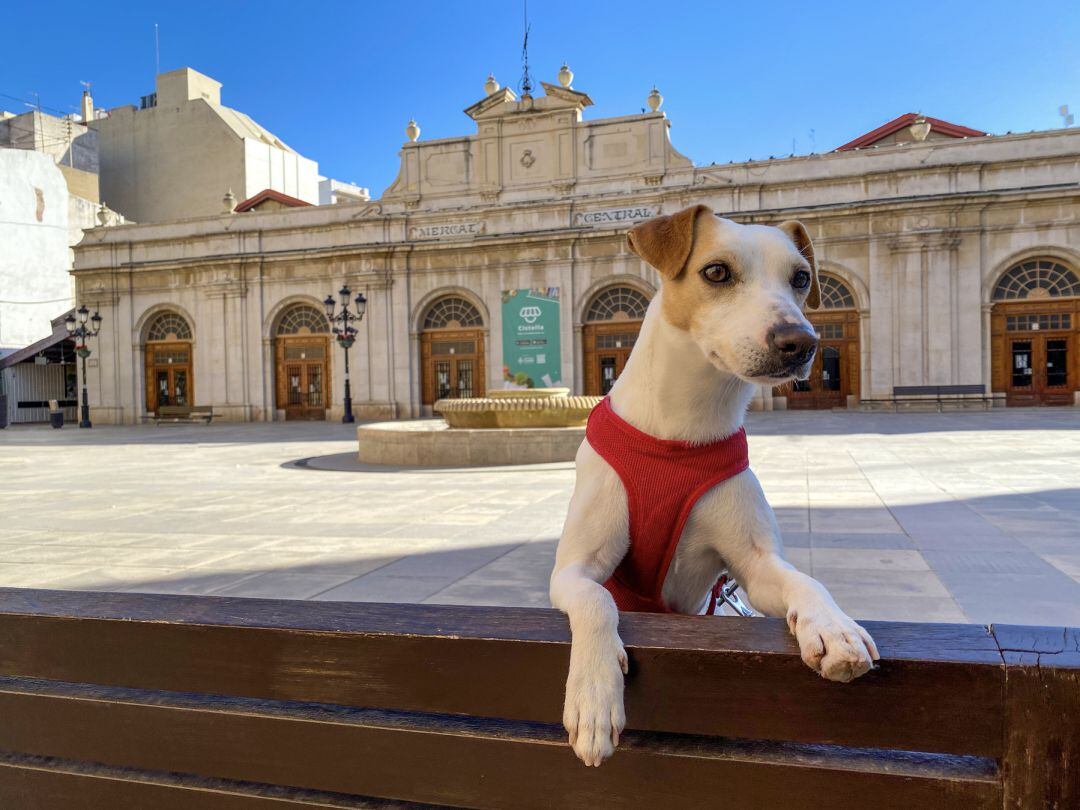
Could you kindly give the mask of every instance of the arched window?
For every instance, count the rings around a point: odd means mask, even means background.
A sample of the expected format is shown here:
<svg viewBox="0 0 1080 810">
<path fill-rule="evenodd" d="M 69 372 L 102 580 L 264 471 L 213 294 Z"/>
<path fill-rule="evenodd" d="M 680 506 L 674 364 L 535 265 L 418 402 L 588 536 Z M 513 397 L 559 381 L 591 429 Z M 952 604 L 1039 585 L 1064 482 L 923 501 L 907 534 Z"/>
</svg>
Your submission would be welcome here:
<svg viewBox="0 0 1080 810">
<path fill-rule="evenodd" d="M 1073 271 L 1059 262 L 1049 258 L 1036 258 L 1019 263 L 1005 272 L 999 280 L 993 292 L 992 299 L 998 301 L 1055 298 L 1074 296 L 1080 296 L 1080 277 Z"/>
<path fill-rule="evenodd" d="M 448 296 L 435 301 L 428 310 L 423 320 L 423 329 L 451 329 L 483 327 L 483 319 L 478 309 L 471 303 L 463 298 L 455 296 Z"/>
<path fill-rule="evenodd" d="M 854 298 L 847 286 L 841 281 L 833 276 L 825 274 L 819 274 L 819 283 L 821 302 L 821 307 L 825 309 L 849 309 L 855 307 Z"/>
<path fill-rule="evenodd" d="M 155 316 L 147 328 L 147 341 L 184 341 L 193 339 L 190 326 L 182 316 L 172 311 L 164 311 Z"/>
<path fill-rule="evenodd" d="M 585 318 L 586 322 L 629 320 L 639 320 L 643 319 L 650 300 L 641 292 L 631 287 L 625 286 L 616 286 L 605 289 L 595 296 L 587 310 Z"/>
<path fill-rule="evenodd" d="M 325 315 L 315 307 L 307 304 L 297 304 L 287 310 L 280 319 L 276 332 L 277 335 L 320 334 L 329 332 L 329 325 Z"/>
</svg>

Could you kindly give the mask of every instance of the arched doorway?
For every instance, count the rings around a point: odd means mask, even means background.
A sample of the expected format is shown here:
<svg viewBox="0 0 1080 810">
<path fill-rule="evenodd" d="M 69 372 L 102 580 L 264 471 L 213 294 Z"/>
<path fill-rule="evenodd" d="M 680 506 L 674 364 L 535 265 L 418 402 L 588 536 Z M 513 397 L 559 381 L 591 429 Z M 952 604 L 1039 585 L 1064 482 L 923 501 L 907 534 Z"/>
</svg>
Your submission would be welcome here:
<svg viewBox="0 0 1080 810">
<path fill-rule="evenodd" d="M 187 406 L 195 404 L 191 326 L 183 316 L 174 311 L 166 310 L 155 315 L 147 325 L 144 346 L 146 393 L 146 411 L 156 415 L 160 406 Z"/>
<path fill-rule="evenodd" d="M 288 308 L 279 319 L 274 333 L 276 402 L 279 409 L 284 409 L 286 420 L 325 420 L 329 397 L 329 324 L 324 313 L 311 304 L 299 303 Z"/>
<path fill-rule="evenodd" d="M 786 396 L 788 409 L 828 409 L 846 406 L 848 395 L 858 395 L 860 391 L 859 318 L 853 294 L 841 280 L 823 272 L 819 277 L 821 305 L 818 309 L 807 313 L 808 319 L 820 336 L 820 344 L 808 379 L 780 387 L 774 393 L 779 396 Z"/>
<path fill-rule="evenodd" d="M 486 394 L 483 331 L 484 325 L 482 315 L 474 304 L 459 296 L 450 295 L 439 299 L 432 303 L 423 316 L 421 326 L 422 404 L 432 406 L 438 399 L 480 397 Z"/>
<path fill-rule="evenodd" d="M 1007 405 L 1028 406 L 1071 405 L 1080 384 L 1080 276 L 1060 261 L 1052 258 L 1032 258 L 1016 264 L 1004 273 L 995 286 L 991 298 L 994 302 L 991 317 L 992 391 L 1005 393 Z"/>
<path fill-rule="evenodd" d="M 644 293 L 630 286 L 620 285 L 606 288 L 597 293 L 586 308 L 583 336 L 583 373 L 585 394 L 603 396 L 608 393 L 625 366 L 635 343 L 650 300 Z"/>
</svg>

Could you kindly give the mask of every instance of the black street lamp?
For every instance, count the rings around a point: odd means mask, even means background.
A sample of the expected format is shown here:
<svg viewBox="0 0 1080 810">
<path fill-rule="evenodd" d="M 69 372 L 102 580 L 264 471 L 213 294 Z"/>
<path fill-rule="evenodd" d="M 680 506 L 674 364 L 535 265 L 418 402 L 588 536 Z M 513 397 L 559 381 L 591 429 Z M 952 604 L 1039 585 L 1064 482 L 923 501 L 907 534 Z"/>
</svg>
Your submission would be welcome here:
<svg viewBox="0 0 1080 810">
<path fill-rule="evenodd" d="M 65 318 L 65 326 L 70 337 L 75 343 L 75 350 L 82 362 L 82 387 L 80 428 L 92 428 L 90 420 L 87 387 L 86 358 L 92 353 L 87 345 L 88 338 L 97 337 L 103 320 L 96 310 L 87 325 L 89 309 L 84 305 L 77 310 L 78 318 L 70 314 Z"/>
<path fill-rule="evenodd" d="M 353 416 L 349 373 L 349 350 L 354 343 L 358 332 L 351 324 L 360 322 L 365 314 L 367 300 L 363 293 L 358 293 L 353 301 L 355 308 L 355 313 L 349 309 L 351 290 L 344 285 L 339 292 L 341 312 L 335 315 L 335 301 L 332 295 L 328 295 L 324 302 L 326 314 L 332 325 L 332 329 L 339 345 L 345 350 L 344 406 L 343 423 L 351 423 L 355 421 Z M 340 329 L 337 324 L 341 324 Z"/>
</svg>

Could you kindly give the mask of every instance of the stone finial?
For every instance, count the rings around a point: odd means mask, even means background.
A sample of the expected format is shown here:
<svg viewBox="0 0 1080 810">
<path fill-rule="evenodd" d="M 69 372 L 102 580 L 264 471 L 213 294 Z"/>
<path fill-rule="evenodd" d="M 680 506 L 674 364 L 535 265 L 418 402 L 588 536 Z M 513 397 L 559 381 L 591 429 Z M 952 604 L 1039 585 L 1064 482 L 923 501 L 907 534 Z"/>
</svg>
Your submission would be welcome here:
<svg viewBox="0 0 1080 810">
<path fill-rule="evenodd" d="M 416 142 L 421 134 L 420 128 L 417 124 L 414 119 L 410 119 L 405 129 L 405 134 L 410 142 Z"/>
<path fill-rule="evenodd" d="M 222 201 L 223 203 L 223 209 L 222 213 L 229 214 L 234 213 L 237 203 L 236 198 L 230 186 L 225 194 Z"/>
<path fill-rule="evenodd" d="M 103 202 L 101 202 L 98 207 L 96 215 L 99 223 L 102 227 L 110 225 L 110 213 L 107 205 Z"/>
<path fill-rule="evenodd" d="M 494 76 L 490 72 L 484 85 L 485 96 L 489 96 L 498 91 L 501 86 Z"/>
<path fill-rule="evenodd" d="M 570 89 L 574 76 L 573 72 L 566 63 L 563 63 L 557 75 L 558 80 L 562 87 Z"/>
<path fill-rule="evenodd" d="M 655 113 L 659 110 L 663 103 L 663 97 L 655 86 L 654 86 L 649 94 L 647 98 L 647 104 L 650 110 Z"/>
</svg>

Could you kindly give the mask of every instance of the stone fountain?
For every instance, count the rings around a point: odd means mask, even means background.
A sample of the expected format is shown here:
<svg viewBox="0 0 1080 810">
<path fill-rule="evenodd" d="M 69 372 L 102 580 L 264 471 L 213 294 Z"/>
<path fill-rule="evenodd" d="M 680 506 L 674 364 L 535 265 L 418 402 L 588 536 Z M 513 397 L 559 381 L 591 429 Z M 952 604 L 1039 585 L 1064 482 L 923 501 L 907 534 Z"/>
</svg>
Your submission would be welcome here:
<svg viewBox="0 0 1080 810">
<path fill-rule="evenodd" d="M 487 397 L 438 400 L 432 409 L 443 418 L 375 423 L 358 427 L 359 460 L 367 464 L 443 467 L 510 465 L 572 461 L 583 438 L 589 413 L 602 399 L 597 396 L 571 396 L 568 388 L 492 390 Z"/>
</svg>

